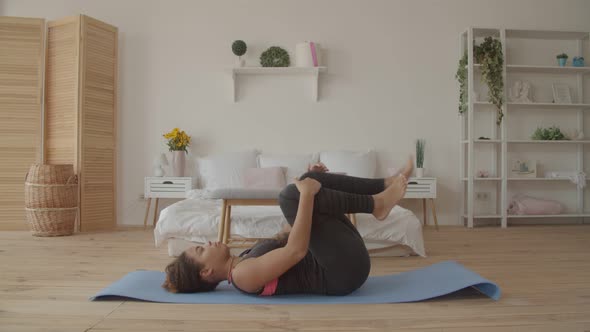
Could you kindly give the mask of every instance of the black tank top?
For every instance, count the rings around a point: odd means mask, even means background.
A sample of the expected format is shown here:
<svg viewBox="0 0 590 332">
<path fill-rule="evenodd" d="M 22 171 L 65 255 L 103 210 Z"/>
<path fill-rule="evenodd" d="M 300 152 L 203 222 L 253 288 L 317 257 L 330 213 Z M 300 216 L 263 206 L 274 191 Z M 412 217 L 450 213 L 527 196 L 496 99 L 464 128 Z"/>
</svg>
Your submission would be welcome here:
<svg viewBox="0 0 590 332">
<path fill-rule="evenodd" d="M 278 278 L 278 282 L 277 287 L 273 295 L 290 294 L 299 294 L 303 293 L 312 294 L 326 294 L 326 282 L 324 270 L 318 263 L 309 250 L 307 255 L 295 265 Z M 280 248 L 285 246 L 287 241 L 287 236 L 279 239 L 268 239 L 260 240 L 250 248 L 238 255 L 244 259 L 259 257 L 275 249 Z M 232 283 L 234 287 L 244 293 L 258 295 L 264 290 L 262 289 L 254 293 L 244 292 L 239 287 Z"/>
</svg>

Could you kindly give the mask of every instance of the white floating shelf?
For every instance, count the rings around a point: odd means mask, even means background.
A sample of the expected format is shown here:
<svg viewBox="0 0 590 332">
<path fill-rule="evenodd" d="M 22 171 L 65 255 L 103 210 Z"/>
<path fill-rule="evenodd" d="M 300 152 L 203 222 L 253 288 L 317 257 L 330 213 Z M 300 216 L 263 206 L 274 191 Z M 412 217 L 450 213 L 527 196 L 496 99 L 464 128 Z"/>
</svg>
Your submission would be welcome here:
<svg viewBox="0 0 590 332">
<path fill-rule="evenodd" d="M 498 177 L 491 177 L 489 178 L 475 178 L 472 180 L 477 181 L 499 181 L 502 179 Z M 468 178 L 464 178 L 461 180 L 465 181 L 468 181 Z"/>
<path fill-rule="evenodd" d="M 233 101 L 236 102 L 237 98 L 237 76 L 240 75 L 311 75 L 313 78 L 312 88 L 313 100 L 318 102 L 318 89 L 319 73 L 327 71 L 327 67 L 319 66 L 321 67 L 239 67 L 231 68 L 232 79 L 233 83 Z"/>
<path fill-rule="evenodd" d="M 277 74 L 281 75 L 292 74 L 314 74 L 320 72 L 325 72 L 327 68 L 325 67 L 237 67 L 232 69 L 233 74 L 250 75 L 270 75 Z"/>
</svg>

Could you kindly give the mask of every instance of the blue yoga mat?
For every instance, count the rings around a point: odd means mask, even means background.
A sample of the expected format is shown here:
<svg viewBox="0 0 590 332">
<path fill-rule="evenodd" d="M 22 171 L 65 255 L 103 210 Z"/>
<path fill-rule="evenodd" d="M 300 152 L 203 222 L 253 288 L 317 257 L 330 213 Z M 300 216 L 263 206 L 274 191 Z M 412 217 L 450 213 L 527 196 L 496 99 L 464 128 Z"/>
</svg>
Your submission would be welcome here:
<svg viewBox="0 0 590 332">
<path fill-rule="evenodd" d="M 90 299 L 95 301 L 104 299 L 125 298 L 156 302 L 177 303 L 222 304 L 356 304 L 414 302 L 433 298 L 452 293 L 467 288 L 472 287 L 495 300 L 500 298 L 500 290 L 497 285 L 454 261 L 446 261 L 423 268 L 394 275 L 378 276 L 370 277 L 360 289 L 346 296 L 328 296 L 300 294 L 263 297 L 242 294 L 233 287 L 225 282 L 221 283 L 216 290 L 212 292 L 185 294 L 176 294 L 168 292 L 160 286 L 165 280 L 165 272 L 155 271 L 137 271 L 129 273 L 121 279 L 102 290 Z"/>
</svg>

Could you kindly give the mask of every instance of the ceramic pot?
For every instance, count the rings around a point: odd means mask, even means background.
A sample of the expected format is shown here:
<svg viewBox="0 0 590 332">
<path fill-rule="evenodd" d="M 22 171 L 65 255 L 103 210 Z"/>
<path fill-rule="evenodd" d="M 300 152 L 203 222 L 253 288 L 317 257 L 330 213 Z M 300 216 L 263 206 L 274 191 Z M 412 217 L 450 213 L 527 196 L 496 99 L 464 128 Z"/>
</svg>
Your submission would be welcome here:
<svg viewBox="0 0 590 332">
<path fill-rule="evenodd" d="M 183 177 L 184 175 L 186 159 L 185 156 L 186 152 L 182 151 L 172 151 L 172 163 L 171 167 L 172 171 L 172 176 L 175 177 Z"/>
<path fill-rule="evenodd" d="M 245 63 L 245 60 L 240 57 L 236 57 L 235 66 L 236 67 L 244 67 Z"/>
<path fill-rule="evenodd" d="M 424 168 L 416 168 L 416 176 L 417 178 L 421 178 L 424 177 Z"/>
</svg>

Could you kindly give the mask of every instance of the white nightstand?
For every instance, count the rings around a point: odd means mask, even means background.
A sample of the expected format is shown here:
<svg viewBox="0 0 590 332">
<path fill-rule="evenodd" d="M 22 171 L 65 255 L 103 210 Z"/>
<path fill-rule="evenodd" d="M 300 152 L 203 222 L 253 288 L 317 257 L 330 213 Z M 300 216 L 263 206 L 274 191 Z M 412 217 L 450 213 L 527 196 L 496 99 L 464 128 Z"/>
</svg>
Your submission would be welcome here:
<svg viewBox="0 0 590 332">
<path fill-rule="evenodd" d="M 436 198 L 437 192 L 437 182 L 436 178 L 424 177 L 421 178 L 410 178 L 408 184 L 407 190 L 404 198 L 409 199 L 422 199 L 423 209 L 424 225 L 428 224 L 427 223 L 427 200 L 430 200 L 432 209 L 432 213 L 435 225 L 438 231 L 438 224 L 434 199 Z"/>
<path fill-rule="evenodd" d="M 144 222 L 144 227 L 146 227 L 152 198 L 156 198 L 153 225 L 156 226 L 158 215 L 158 206 L 159 198 L 185 198 L 188 191 L 192 189 L 192 177 L 145 177 L 144 184 L 144 196 L 148 201 Z"/>
</svg>

